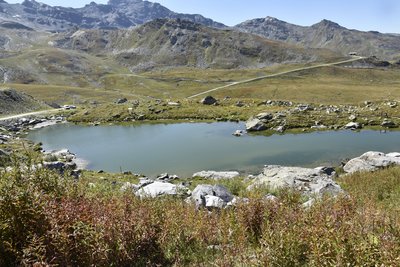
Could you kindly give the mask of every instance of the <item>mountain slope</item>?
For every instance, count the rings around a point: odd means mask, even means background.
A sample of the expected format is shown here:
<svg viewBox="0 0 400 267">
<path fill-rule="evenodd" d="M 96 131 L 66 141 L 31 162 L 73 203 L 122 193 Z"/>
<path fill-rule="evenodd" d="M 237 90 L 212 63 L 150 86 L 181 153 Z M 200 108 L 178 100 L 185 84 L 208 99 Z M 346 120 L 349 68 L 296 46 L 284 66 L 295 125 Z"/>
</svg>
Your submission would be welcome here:
<svg viewBox="0 0 400 267">
<path fill-rule="evenodd" d="M 24 113 L 29 112 L 35 111 L 43 109 L 48 109 L 49 107 L 48 105 L 42 102 L 35 99 L 31 96 L 21 92 L 19 92 L 13 89 L 7 88 L 0 88 L 0 116 L 12 114 Z"/>
<path fill-rule="evenodd" d="M 68 8 L 57 6 L 55 7 L 31 0 L 25 0 L 20 4 L 9 4 L 4 1 L 0 1 L 0 21 L 11 23 L 17 23 L 25 27 L 49 31 L 64 31 L 75 27 L 84 28 L 102 28 L 106 29 L 113 28 L 127 28 L 145 23 L 154 19 L 161 18 L 178 18 L 187 20 L 213 27 L 222 28 L 226 26 L 200 15 L 182 14 L 176 13 L 159 4 L 141 0 L 111 0 L 105 5 L 93 2 L 82 8 Z"/>
<path fill-rule="evenodd" d="M 159 19 L 136 28 L 127 30 L 80 30 L 62 34 L 55 42 L 56 47 L 83 51 L 93 54 L 107 54 L 113 56 L 117 61 L 135 71 L 159 67 L 189 66 L 200 68 L 233 68 L 262 67 L 279 63 L 289 63 L 306 62 L 325 59 L 325 57 L 335 57 L 335 54 L 325 50 L 305 49 L 299 47 L 265 39 L 256 35 L 230 30 L 220 30 L 183 20 L 173 20 Z"/>
<path fill-rule="evenodd" d="M 328 20 L 324 20 L 309 27 L 300 26 L 288 23 L 271 17 L 266 18 L 250 20 L 242 23 L 235 26 L 235 29 L 245 32 L 256 34 L 272 40 L 277 40 L 292 44 L 300 45 L 313 48 L 326 48 L 340 53 L 344 55 L 354 51 L 363 56 L 377 56 L 381 58 L 389 60 L 394 59 L 400 56 L 400 36 L 393 34 L 384 34 L 377 32 L 364 32 L 356 30 L 352 30 L 348 29 Z"/>
</svg>

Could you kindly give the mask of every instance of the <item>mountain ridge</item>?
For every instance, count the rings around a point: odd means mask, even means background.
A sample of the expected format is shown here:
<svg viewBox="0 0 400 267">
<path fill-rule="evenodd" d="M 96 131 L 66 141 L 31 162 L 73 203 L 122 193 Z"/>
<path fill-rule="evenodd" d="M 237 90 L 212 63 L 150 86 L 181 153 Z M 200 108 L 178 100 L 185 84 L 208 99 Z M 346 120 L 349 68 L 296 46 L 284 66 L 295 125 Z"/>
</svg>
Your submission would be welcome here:
<svg viewBox="0 0 400 267">
<path fill-rule="evenodd" d="M 344 55 L 352 52 L 356 52 L 364 56 L 376 56 L 388 60 L 392 60 L 400 57 L 400 35 L 392 34 L 386 34 L 374 31 L 365 32 L 353 29 L 348 29 L 335 22 L 331 21 L 325 19 L 310 26 L 302 26 L 282 21 L 272 17 L 267 17 L 248 20 L 233 27 L 237 30 L 258 35 L 268 39 L 282 41 L 286 43 L 312 48 L 324 48 L 339 52 Z"/>
<path fill-rule="evenodd" d="M 111 0 L 106 4 L 99 4 L 92 2 L 80 8 L 74 8 L 58 6 L 52 6 L 38 2 L 34 0 L 25 0 L 20 4 L 10 4 L 5 1 L 0 1 L 0 20 L 5 21 L 15 22 L 37 30 L 54 31 L 64 31 L 75 27 L 84 28 L 103 28 L 107 29 L 116 28 L 127 28 L 143 24 L 152 20 L 159 18 L 185 19 L 208 26 L 218 28 L 226 28 L 224 24 L 217 22 L 198 14 L 188 14 L 176 13 L 157 3 L 141 0 Z"/>
</svg>

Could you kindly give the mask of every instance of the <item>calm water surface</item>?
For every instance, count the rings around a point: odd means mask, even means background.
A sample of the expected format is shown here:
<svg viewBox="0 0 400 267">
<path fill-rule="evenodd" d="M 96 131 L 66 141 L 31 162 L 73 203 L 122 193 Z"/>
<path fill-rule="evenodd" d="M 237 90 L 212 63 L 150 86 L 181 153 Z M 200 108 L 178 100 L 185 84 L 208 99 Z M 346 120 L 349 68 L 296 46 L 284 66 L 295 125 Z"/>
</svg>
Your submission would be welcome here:
<svg viewBox="0 0 400 267">
<path fill-rule="evenodd" d="M 195 172 L 203 170 L 237 170 L 248 173 L 255 173 L 261 170 L 264 164 L 272 164 L 314 167 L 324 165 L 338 165 L 341 159 L 355 157 L 369 150 L 387 152 L 400 151 L 400 132 L 389 132 L 383 135 L 377 131 L 366 130 L 361 132 L 341 131 L 318 132 L 303 134 L 296 134 L 274 135 L 270 137 L 246 135 L 242 137 L 235 137 L 231 134 L 238 129 L 244 129 L 244 125 L 235 123 L 181 123 L 177 124 L 147 124 L 132 126 L 87 126 L 64 124 L 33 131 L 27 137 L 32 140 L 43 143 L 44 150 L 52 150 L 66 148 L 89 162 L 89 169 L 97 170 L 101 169 L 109 172 L 130 171 L 153 176 L 165 172 L 182 176 L 189 176 Z"/>
</svg>

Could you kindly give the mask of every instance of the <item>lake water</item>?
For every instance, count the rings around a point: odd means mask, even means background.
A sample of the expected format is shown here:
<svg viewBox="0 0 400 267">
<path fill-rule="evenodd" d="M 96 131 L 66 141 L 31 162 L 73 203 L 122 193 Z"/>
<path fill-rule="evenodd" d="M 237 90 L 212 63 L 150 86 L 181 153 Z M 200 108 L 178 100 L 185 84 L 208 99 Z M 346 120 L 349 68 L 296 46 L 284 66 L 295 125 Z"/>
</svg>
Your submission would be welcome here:
<svg viewBox="0 0 400 267">
<path fill-rule="evenodd" d="M 266 136 L 246 135 L 242 137 L 235 137 L 231 134 L 236 130 L 245 128 L 242 123 L 217 123 L 146 124 L 127 126 L 87 126 L 68 124 L 62 124 L 32 131 L 27 137 L 36 142 L 42 142 L 45 150 L 53 150 L 66 148 L 89 162 L 88 169 L 103 170 L 110 172 L 131 171 L 152 176 L 167 172 L 182 176 L 190 176 L 195 172 L 203 170 L 237 170 L 248 173 L 258 173 L 265 164 L 274 164 L 292 166 L 302 166 L 313 167 L 325 165 L 338 165 L 341 159 L 355 157 L 367 151 L 376 151 L 387 152 L 400 151 L 400 132 L 395 131 L 382 134 L 378 131 L 365 130 L 360 132 L 344 131 L 331 131 L 300 134 L 290 134 Z"/>
</svg>

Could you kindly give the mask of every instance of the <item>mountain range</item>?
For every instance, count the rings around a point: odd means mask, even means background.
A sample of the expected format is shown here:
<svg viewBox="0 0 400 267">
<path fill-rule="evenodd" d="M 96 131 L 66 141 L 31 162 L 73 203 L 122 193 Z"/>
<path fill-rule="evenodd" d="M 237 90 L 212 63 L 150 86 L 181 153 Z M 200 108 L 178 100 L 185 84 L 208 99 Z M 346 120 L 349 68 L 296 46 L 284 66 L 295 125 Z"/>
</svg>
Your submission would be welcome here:
<svg viewBox="0 0 400 267">
<path fill-rule="evenodd" d="M 347 29 L 334 22 L 327 20 L 323 20 L 320 22 L 308 27 L 291 24 L 272 17 L 255 19 L 244 22 L 235 26 L 236 30 L 255 34 L 273 40 L 281 41 L 287 43 L 313 48 L 326 48 L 341 53 L 346 54 L 352 52 L 356 52 L 361 55 L 370 56 L 376 56 L 387 59 L 392 59 L 400 57 L 400 36 L 395 34 L 384 34 L 374 31 L 365 32 L 356 30 Z"/>
<path fill-rule="evenodd" d="M 295 25 L 270 17 L 246 21 L 234 27 L 229 27 L 199 15 L 181 14 L 173 12 L 159 4 L 140 0 L 111 0 L 105 5 L 91 3 L 82 8 L 53 7 L 30 0 L 26 0 L 20 4 L 10 4 L 0 0 L 0 81 L 6 83 L 25 83 L 64 84 L 76 86 L 97 85 L 102 75 L 121 72 L 127 73 L 138 72 L 160 68 L 180 67 L 237 69 L 242 68 L 258 68 L 285 63 L 294 63 L 327 62 L 348 56 L 348 52 L 355 52 L 362 56 L 375 56 L 365 64 L 383 67 L 400 65 L 400 35 L 358 31 L 348 29 L 328 20 L 324 20 L 309 27 Z M 391 66 L 388 61 L 394 61 Z"/>
<path fill-rule="evenodd" d="M 62 32 L 80 29 L 98 29 L 102 30 L 119 29 L 124 29 L 142 25 L 156 19 L 169 19 L 186 20 L 216 29 L 230 29 L 247 33 L 255 34 L 267 39 L 308 48 L 325 48 L 346 56 L 350 51 L 366 56 L 375 56 L 388 60 L 400 59 L 400 34 L 384 34 L 372 31 L 368 32 L 347 29 L 332 21 L 324 20 L 308 27 L 293 24 L 270 17 L 248 20 L 233 27 L 229 27 L 198 14 L 183 14 L 174 12 L 157 3 L 140 0 L 109 0 L 107 4 L 98 4 L 93 2 L 81 8 L 71 8 L 47 5 L 33 0 L 25 0 L 20 4 L 10 4 L 3 0 L 0 0 L 0 27 L 5 28 L 57 32 Z"/>
<path fill-rule="evenodd" d="M 94 28 L 107 29 L 129 28 L 130 27 L 143 24 L 149 21 L 159 18 L 181 19 L 188 20 L 211 27 L 222 28 L 227 26 L 196 14 L 184 14 L 176 13 L 157 3 L 139 0 L 109 0 L 108 4 L 104 5 L 93 2 L 81 8 L 69 8 L 58 6 L 55 7 L 31 0 L 25 0 L 20 4 L 8 4 L 6 1 L 0 0 L 0 20 L 17 23 L 36 30 L 56 31 L 64 31 L 76 27 L 88 29 Z"/>
</svg>

